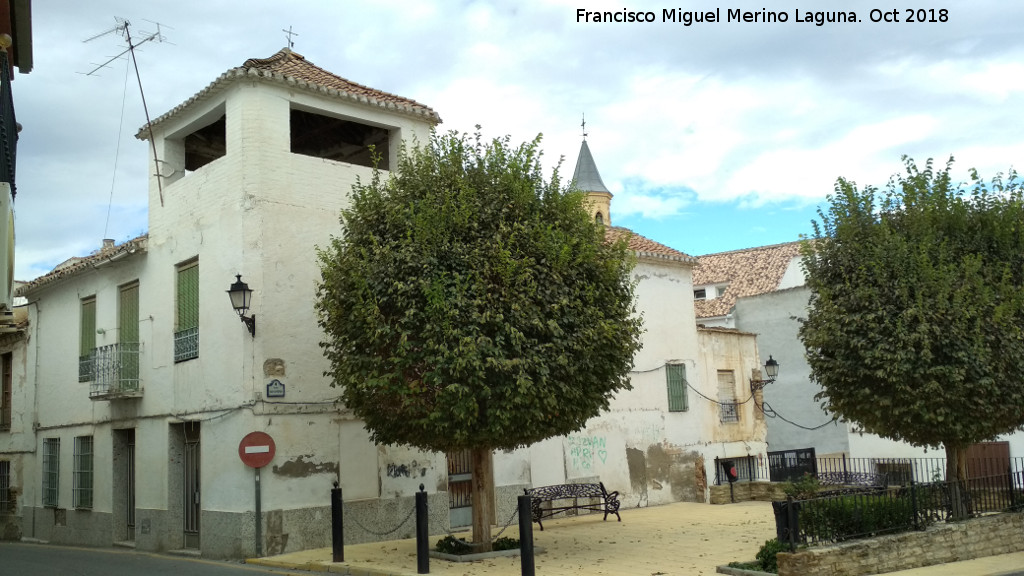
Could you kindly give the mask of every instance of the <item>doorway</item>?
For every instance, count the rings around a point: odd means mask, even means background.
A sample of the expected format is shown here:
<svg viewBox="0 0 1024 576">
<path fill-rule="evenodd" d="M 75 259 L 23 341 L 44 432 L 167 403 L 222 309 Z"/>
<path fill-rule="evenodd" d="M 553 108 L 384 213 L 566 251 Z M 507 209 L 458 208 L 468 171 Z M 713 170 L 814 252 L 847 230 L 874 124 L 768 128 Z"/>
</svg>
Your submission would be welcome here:
<svg viewBox="0 0 1024 576">
<path fill-rule="evenodd" d="M 183 425 L 184 436 L 183 479 L 183 517 L 184 549 L 200 549 L 201 508 L 200 427 L 199 422 L 188 422 Z"/>
<path fill-rule="evenodd" d="M 466 527 L 472 525 L 472 459 L 470 450 L 447 453 L 448 489 L 450 504 L 450 525 L 451 529 Z"/>
</svg>

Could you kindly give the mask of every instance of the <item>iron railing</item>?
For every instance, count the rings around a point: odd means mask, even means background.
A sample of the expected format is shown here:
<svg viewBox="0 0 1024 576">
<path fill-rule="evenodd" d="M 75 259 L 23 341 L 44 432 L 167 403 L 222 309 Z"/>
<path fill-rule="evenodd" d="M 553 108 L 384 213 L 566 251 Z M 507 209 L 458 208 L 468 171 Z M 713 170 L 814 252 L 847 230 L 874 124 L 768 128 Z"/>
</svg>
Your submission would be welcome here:
<svg viewBox="0 0 1024 576">
<path fill-rule="evenodd" d="M 767 459 L 762 456 L 716 459 L 715 474 L 715 484 L 719 485 L 728 482 L 718 460 L 734 460 L 741 481 L 764 481 L 781 482 L 798 480 L 805 474 L 815 475 L 823 484 L 839 485 L 846 484 L 863 484 L 865 478 L 885 477 L 889 486 L 907 486 L 912 481 L 918 483 L 942 482 L 946 480 L 946 458 L 863 458 L 835 457 L 813 457 L 813 449 L 767 452 Z M 1024 457 L 995 457 L 991 458 L 967 458 L 968 477 L 980 477 L 998 475 L 1008 468 L 1015 473 L 1024 471 Z"/>
<path fill-rule="evenodd" d="M 1008 470 L 1004 474 L 973 478 L 963 481 L 920 483 L 911 481 L 904 487 L 825 495 L 810 499 L 774 503 L 778 539 L 795 549 L 796 545 L 822 545 L 885 534 L 922 530 L 932 524 L 984 514 L 1024 510 L 1024 473 Z"/>
<path fill-rule="evenodd" d="M 134 396 L 141 393 L 139 368 L 140 343 L 117 343 L 94 349 L 93 381 L 90 385 L 90 398 L 106 398 L 114 396 Z"/>
<path fill-rule="evenodd" d="M 199 331 L 198 327 L 192 327 L 174 333 L 174 362 L 180 362 L 198 357 L 199 335 Z"/>
</svg>

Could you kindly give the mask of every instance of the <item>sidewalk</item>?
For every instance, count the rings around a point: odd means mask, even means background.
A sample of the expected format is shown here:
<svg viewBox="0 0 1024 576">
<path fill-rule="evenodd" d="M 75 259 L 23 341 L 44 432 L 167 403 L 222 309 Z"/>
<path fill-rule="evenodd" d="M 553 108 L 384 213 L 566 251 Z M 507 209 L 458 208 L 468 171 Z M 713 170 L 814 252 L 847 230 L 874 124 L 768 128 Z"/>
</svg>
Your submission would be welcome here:
<svg viewBox="0 0 1024 576">
<path fill-rule="evenodd" d="M 726 505 L 680 503 L 646 508 L 621 510 L 622 522 L 616 522 L 614 517 L 604 522 L 600 513 L 545 522 L 545 530 L 540 532 L 534 524 L 534 543 L 545 551 L 535 557 L 536 574 L 544 576 L 575 576 L 582 574 L 621 576 L 694 576 L 715 574 L 717 566 L 731 562 L 752 560 L 762 544 L 774 536 L 774 521 L 770 503 L 744 502 Z M 415 539 L 345 546 L 345 563 L 333 564 L 330 547 L 250 560 L 249 564 L 364 576 L 412 576 L 417 573 Z M 1001 576 L 1024 570 L 1023 552 L 1007 555 L 891 573 L 896 576 Z M 469 563 L 454 563 L 431 558 L 430 573 L 445 576 L 520 576 L 521 566 L 518 557 L 500 557 Z M 513 525 L 503 534 L 518 538 L 517 525 Z M 430 537 L 432 546 L 441 536 L 435 535 Z"/>
</svg>

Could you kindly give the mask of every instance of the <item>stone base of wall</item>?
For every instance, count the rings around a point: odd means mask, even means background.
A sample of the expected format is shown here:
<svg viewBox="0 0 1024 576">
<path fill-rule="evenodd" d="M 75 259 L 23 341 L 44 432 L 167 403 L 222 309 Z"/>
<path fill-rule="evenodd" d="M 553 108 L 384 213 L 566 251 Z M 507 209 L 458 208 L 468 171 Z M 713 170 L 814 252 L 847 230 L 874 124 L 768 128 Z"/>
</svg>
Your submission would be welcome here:
<svg viewBox="0 0 1024 576">
<path fill-rule="evenodd" d="M 730 499 L 730 488 L 729 484 L 710 486 L 710 504 L 727 504 L 734 500 L 735 502 L 752 501 L 777 501 L 786 499 L 783 489 L 784 483 L 756 482 L 736 482 L 732 486 L 733 495 Z"/>
<path fill-rule="evenodd" d="M 840 544 L 835 546 L 811 548 L 794 553 L 778 553 L 779 576 L 864 576 L 983 557 L 1024 551 L 1024 513 L 1003 513 L 956 523 L 933 526 L 922 532 L 911 532 Z"/>
<path fill-rule="evenodd" d="M 7 541 L 19 541 L 22 537 L 22 517 L 14 515 L 0 514 L 0 540 Z"/>
</svg>

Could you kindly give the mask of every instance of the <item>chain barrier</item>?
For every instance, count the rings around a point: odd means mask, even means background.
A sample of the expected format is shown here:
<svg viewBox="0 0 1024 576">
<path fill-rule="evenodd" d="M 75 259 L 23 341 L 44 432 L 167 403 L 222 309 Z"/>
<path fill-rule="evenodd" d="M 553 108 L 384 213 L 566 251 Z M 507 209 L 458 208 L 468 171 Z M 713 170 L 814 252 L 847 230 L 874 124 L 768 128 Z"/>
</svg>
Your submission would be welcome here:
<svg viewBox="0 0 1024 576">
<path fill-rule="evenodd" d="M 518 512 L 518 507 L 516 507 L 509 519 L 497 534 L 490 539 L 491 543 L 497 540 L 504 532 L 507 528 L 513 524 L 513 522 L 517 520 Z M 442 527 L 447 536 L 455 536 L 455 532 L 453 532 L 450 527 Z M 463 532 L 467 530 L 461 528 L 458 532 Z M 436 524 L 441 528 L 443 525 Z"/>
<path fill-rule="evenodd" d="M 406 524 L 412 518 L 415 513 L 415 506 L 413 506 L 409 513 L 402 522 L 393 528 L 386 531 L 376 531 L 368 528 L 358 521 L 355 516 L 346 514 L 346 520 L 350 520 L 358 527 L 366 532 L 376 536 L 387 536 L 396 532 Z"/>
</svg>

